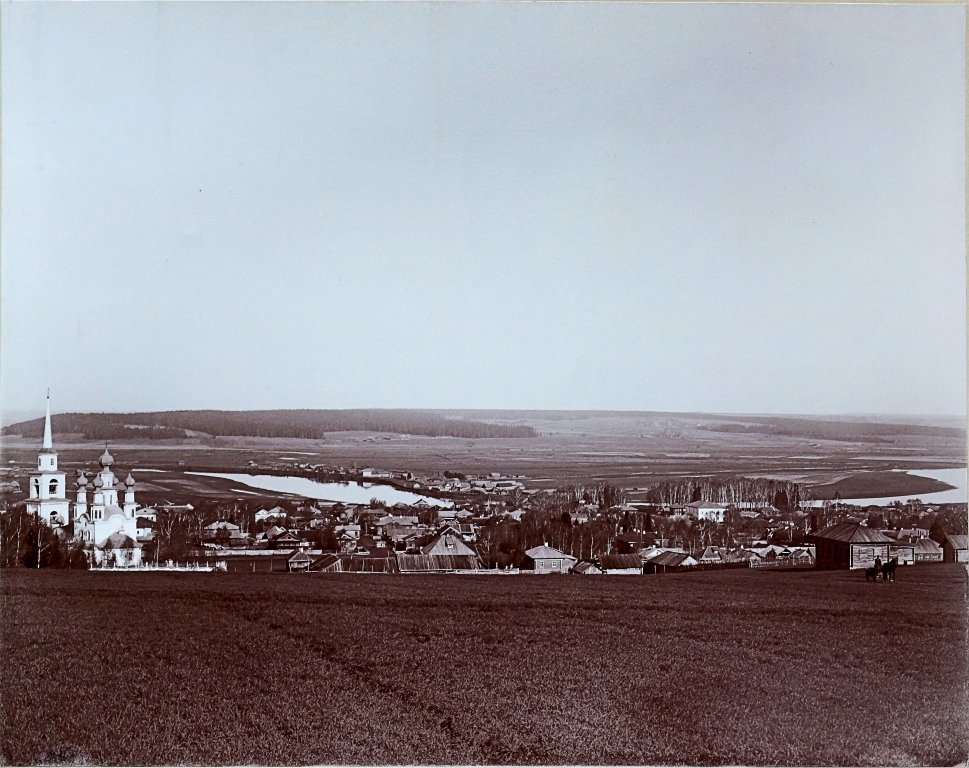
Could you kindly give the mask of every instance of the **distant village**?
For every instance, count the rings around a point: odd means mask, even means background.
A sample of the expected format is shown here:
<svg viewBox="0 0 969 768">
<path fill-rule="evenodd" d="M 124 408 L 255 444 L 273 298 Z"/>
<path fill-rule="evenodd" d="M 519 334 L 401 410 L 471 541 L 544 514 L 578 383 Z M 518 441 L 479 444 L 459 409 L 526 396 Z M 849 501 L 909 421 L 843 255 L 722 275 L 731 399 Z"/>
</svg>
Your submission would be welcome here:
<svg viewBox="0 0 969 768">
<path fill-rule="evenodd" d="M 57 464 L 48 409 L 43 442 L 24 501 L 7 502 L 7 494 L 21 492 L 19 468 L 4 469 L 4 501 L 0 516 L 0 564 L 6 566 L 266 572 L 300 572 L 636 575 L 729 568 L 837 568 L 859 570 L 895 558 L 900 566 L 937 562 L 969 562 L 965 504 L 930 506 L 917 501 L 862 508 L 839 502 L 804 501 L 784 487 L 743 479 L 730 493 L 750 495 L 727 503 L 703 498 L 704 486 L 689 479 L 668 483 L 663 501 L 629 502 L 623 489 L 606 483 L 553 490 L 527 488 L 523 478 L 494 473 L 479 477 L 453 472 L 424 476 L 376 468 L 350 469 L 296 461 L 281 467 L 316 480 L 387 485 L 421 495 L 417 502 L 349 504 L 288 497 L 270 505 L 177 498 L 143 506 L 136 501 L 137 481 L 130 470 L 123 480 L 107 447 L 93 473 L 78 469 L 70 481 Z M 248 471 L 280 470 L 250 460 Z"/>
</svg>

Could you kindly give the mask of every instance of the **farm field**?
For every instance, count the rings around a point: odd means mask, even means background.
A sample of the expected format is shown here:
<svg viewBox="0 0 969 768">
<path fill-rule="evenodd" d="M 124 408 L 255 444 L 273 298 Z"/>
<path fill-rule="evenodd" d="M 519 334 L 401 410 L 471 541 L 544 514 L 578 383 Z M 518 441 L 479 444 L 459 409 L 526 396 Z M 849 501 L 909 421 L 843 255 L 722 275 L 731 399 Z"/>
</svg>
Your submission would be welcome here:
<svg viewBox="0 0 969 768">
<path fill-rule="evenodd" d="M 19 570 L 2 573 L 2 758 L 6 763 L 193 764 L 445 763 L 849 765 L 947 765 L 969 757 L 967 605 L 960 566 L 923 565 L 900 570 L 896 584 L 867 584 L 860 573 L 725 571 L 643 577 L 368 576 L 344 574 L 141 574 Z"/>
</svg>

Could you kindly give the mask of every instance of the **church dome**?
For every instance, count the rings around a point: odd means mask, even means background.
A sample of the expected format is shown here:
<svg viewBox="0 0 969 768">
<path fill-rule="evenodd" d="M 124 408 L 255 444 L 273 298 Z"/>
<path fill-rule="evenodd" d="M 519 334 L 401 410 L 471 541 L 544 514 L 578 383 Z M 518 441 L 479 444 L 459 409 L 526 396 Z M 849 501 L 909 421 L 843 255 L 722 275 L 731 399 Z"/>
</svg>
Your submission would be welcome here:
<svg viewBox="0 0 969 768">
<path fill-rule="evenodd" d="M 101 456 L 99 460 L 101 467 L 108 467 L 112 465 L 114 461 L 106 446 L 104 453 Z"/>
<path fill-rule="evenodd" d="M 103 486 L 103 481 L 100 475 L 97 475 L 94 481 L 94 487 L 97 488 L 102 488 Z"/>
<path fill-rule="evenodd" d="M 76 480 L 76 484 L 78 488 L 86 488 L 88 484 L 88 481 L 86 477 L 83 473 L 80 473 Z"/>
<path fill-rule="evenodd" d="M 129 488 L 133 487 L 136 482 L 132 475 L 130 470 L 124 482 L 124 485 Z"/>
</svg>

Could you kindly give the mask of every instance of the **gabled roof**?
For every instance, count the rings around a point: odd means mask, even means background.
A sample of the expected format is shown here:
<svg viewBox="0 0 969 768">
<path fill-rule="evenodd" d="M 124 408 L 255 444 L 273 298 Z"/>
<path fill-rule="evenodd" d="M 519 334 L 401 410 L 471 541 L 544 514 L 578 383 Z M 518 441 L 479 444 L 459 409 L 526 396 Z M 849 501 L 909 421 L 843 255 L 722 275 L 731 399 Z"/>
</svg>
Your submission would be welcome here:
<svg viewBox="0 0 969 768">
<path fill-rule="evenodd" d="M 678 552 L 671 552 L 667 551 L 649 559 L 649 564 L 671 567 L 677 567 L 683 565 L 695 565 L 697 561 L 686 553 Z"/>
<path fill-rule="evenodd" d="M 890 539 L 879 531 L 856 523 L 838 523 L 813 534 L 810 538 L 853 543 L 891 543 Z"/>
<path fill-rule="evenodd" d="M 642 569 L 642 560 L 638 554 L 610 554 L 599 557 L 601 568 L 606 571 L 613 570 L 638 569 Z"/>
<path fill-rule="evenodd" d="M 951 534 L 946 536 L 946 542 L 954 549 L 969 549 L 969 537 L 965 534 Z"/>
<path fill-rule="evenodd" d="M 476 553 L 466 544 L 459 534 L 450 527 L 448 527 L 442 531 L 429 543 L 420 548 L 422 555 L 461 556 L 472 556 L 477 557 Z"/>
<path fill-rule="evenodd" d="M 310 566 L 310 570 L 319 571 L 343 571 L 341 558 L 337 555 L 333 554 L 325 554 L 313 560 Z"/>
<path fill-rule="evenodd" d="M 914 544 L 915 552 L 921 554 L 936 554 L 941 553 L 942 549 L 938 543 L 929 538 L 920 538 Z"/>
<path fill-rule="evenodd" d="M 719 547 L 713 546 L 706 546 L 699 554 L 698 560 L 722 560 L 723 556 Z"/>
<path fill-rule="evenodd" d="M 685 507 L 697 509 L 713 509 L 726 510 L 728 506 L 714 502 L 696 501 L 684 505 Z"/>
<path fill-rule="evenodd" d="M 546 545 L 540 545 L 527 550 L 524 554 L 532 559 L 560 559 L 564 558 L 573 560 L 577 560 L 577 558 Z"/>
<path fill-rule="evenodd" d="M 230 530 L 239 530 L 241 527 L 228 521 L 216 521 L 204 527 L 204 530 L 218 530 L 224 528 Z"/>
</svg>

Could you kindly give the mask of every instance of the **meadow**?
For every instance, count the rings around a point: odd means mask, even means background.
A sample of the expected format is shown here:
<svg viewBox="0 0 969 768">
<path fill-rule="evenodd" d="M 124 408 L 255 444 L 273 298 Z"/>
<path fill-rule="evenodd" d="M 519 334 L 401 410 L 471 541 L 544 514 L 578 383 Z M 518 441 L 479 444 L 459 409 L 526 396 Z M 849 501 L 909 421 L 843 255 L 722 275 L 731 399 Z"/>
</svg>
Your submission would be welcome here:
<svg viewBox="0 0 969 768">
<path fill-rule="evenodd" d="M 438 763 L 850 765 L 944 765 L 965 761 L 969 752 L 967 605 L 959 566 L 924 565 L 903 569 L 896 584 L 867 584 L 859 573 L 727 571 L 642 577 L 371 576 L 344 574 L 126 574 L 59 571 L 5 571 L 2 575 L 2 758 L 6 763 L 193 764 Z"/>
</svg>

